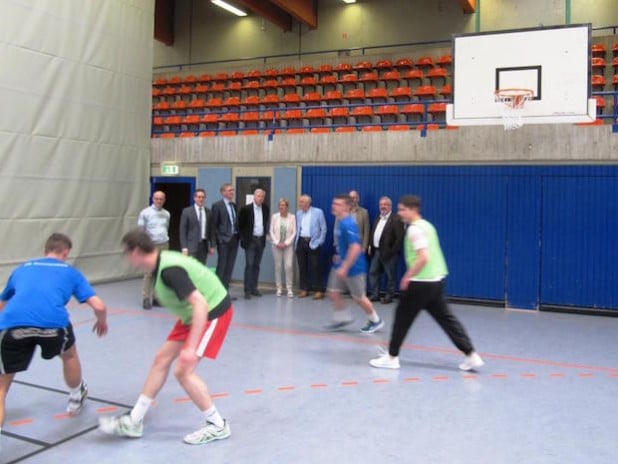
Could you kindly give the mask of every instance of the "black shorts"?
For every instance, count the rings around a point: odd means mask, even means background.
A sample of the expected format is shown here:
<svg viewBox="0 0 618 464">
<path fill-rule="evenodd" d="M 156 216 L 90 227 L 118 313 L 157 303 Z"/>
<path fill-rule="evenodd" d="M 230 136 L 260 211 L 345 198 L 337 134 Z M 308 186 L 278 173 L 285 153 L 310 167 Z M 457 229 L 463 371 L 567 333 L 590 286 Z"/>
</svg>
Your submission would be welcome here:
<svg viewBox="0 0 618 464">
<path fill-rule="evenodd" d="M 47 329 L 32 327 L 17 327 L 6 329 L 0 331 L 0 374 L 7 374 L 19 372 L 27 370 L 34 354 L 35 349 L 37 345 L 41 347 L 41 357 L 45 359 L 50 359 L 65 352 L 75 344 L 75 336 L 71 323 L 66 329 Z"/>
</svg>

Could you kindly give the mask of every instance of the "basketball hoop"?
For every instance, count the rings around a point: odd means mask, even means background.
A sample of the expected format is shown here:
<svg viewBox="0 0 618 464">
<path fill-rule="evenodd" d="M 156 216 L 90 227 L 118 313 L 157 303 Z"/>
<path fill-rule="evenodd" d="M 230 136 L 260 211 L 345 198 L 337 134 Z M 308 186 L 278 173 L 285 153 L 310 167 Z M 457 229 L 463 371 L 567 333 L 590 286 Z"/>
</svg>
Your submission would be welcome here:
<svg viewBox="0 0 618 464">
<path fill-rule="evenodd" d="M 522 118 L 524 107 L 526 102 L 532 99 L 534 95 L 534 91 L 529 89 L 513 88 L 509 88 L 507 89 L 500 89 L 495 91 L 495 101 L 502 104 L 502 116 L 504 128 L 506 130 L 512 130 L 520 128 L 523 126 Z"/>
</svg>

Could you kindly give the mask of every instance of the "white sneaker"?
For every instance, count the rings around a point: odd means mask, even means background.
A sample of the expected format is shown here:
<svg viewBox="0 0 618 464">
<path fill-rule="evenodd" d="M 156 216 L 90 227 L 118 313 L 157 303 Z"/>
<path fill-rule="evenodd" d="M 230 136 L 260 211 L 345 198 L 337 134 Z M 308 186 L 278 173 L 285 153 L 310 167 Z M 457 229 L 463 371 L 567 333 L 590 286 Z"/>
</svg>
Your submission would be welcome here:
<svg viewBox="0 0 618 464">
<path fill-rule="evenodd" d="M 224 426 L 220 427 L 208 422 L 205 426 L 190 434 L 184 437 L 184 442 L 188 444 L 198 445 L 201 444 L 206 444 L 212 441 L 219 440 L 227 438 L 231 435 L 231 431 L 227 422 L 228 421 L 224 421 Z"/>
<path fill-rule="evenodd" d="M 466 356 L 463 362 L 459 366 L 459 370 L 467 371 L 476 370 L 484 365 L 484 362 L 480 356 L 476 352 L 472 352 L 470 355 Z"/>
<path fill-rule="evenodd" d="M 386 353 L 377 358 L 369 360 L 369 364 L 372 366 L 378 368 L 397 369 L 401 368 L 400 367 L 399 357 L 392 357 L 390 354 Z"/>
<path fill-rule="evenodd" d="M 76 415 L 80 413 L 84 405 L 88 395 L 88 388 L 83 379 L 80 388 L 79 394 L 78 398 L 70 397 L 69 398 L 66 411 L 72 415 Z"/>
<path fill-rule="evenodd" d="M 294 298 L 294 295 L 292 291 L 293 290 L 289 290 L 287 293 L 287 297 L 290 298 Z"/>
<path fill-rule="evenodd" d="M 281 297 L 282 295 L 282 291 L 281 289 L 277 289 L 276 294 L 277 297 Z"/>
<path fill-rule="evenodd" d="M 132 438 L 140 438 L 143 434 L 143 423 L 134 423 L 129 413 L 117 416 L 107 416 L 99 418 L 99 430 L 102 432 L 107 434 Z"/>
</svg>

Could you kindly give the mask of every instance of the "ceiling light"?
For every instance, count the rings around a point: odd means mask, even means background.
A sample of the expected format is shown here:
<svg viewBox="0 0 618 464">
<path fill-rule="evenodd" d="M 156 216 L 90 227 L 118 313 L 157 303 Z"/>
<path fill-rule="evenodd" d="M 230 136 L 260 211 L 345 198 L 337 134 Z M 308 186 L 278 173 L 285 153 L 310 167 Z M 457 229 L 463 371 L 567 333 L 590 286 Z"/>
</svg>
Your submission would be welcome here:
<svg viewBox="0 0 618 464">
<path fill-rule="evenodd" d="M 356 0 L 343 0 L 343 2 L 347 4 L 356 3 Z"/>
<path fill-rule="evenodd" d="M 246 12 L 236 7 L 229 4 L 222 0 L 211 0 L 211 4 L 212 3 L 238 16 L 247 16 Z"/>
</svg>

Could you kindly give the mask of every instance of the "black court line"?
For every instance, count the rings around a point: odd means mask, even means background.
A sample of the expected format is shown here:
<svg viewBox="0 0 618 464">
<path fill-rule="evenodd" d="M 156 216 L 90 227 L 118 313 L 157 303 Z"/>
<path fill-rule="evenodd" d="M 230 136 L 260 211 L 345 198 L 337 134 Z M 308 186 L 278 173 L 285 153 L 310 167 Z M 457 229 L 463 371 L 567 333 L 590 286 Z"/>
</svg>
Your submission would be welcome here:
<svg viewBox="0 0 618 464">
<path fill-rule="evenodd" d="M 28 437 L 20 435 L 4 430 L 1 433 L 1 434 L 8 437 L 22 441 L 28 442 L 28 443 L 43 447 L 48 447 L 52 445 L 51 443 L 46 442 L 38 440 Z"/>
<path fill-rule="evenodd" d="M 95 425 L 88 428 L 77 433 L 67 437 L 57 442 L 55 442 L 38 450 L 29 453 L 7 463 L 5 464 L 13 464 L 17 463 L 46 451 L 69 441 L 91 432 L 97 429 L 99 425 Z M 4 430 L 2 433 L 5 434 Z"/>
<path fill-rule="evenodd" d="M 55 388 L 27 382 L 24 381 L 14 380 L 13 383 L 38 389 L 52 392 L 61 394 L 68 395 L 68 391 Z M 95 397 L 88 395 L 87 399 L 96 402 L 107 404 L 124 408 L 130 409 L 134 406 L 113 401 Z"/>
</svg>

